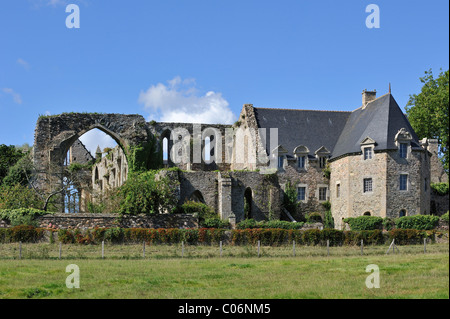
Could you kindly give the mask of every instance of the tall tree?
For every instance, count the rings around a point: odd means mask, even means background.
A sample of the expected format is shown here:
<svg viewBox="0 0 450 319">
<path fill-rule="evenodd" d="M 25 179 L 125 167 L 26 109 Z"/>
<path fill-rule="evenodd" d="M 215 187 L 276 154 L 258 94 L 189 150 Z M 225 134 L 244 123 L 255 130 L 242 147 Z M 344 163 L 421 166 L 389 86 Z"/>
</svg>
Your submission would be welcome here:
<svg viewBox="0 0 450 319">
<path fill-rule="evenodd" d="M 19 160 L 21 158 L 24 156 L 24 153 L 13 145 L 8 146 L 1 143 L 0 148 L 0 185 L 2 184 L 3 180 L 8 174 L 10 168 L 16 164 Z"/>
<path fill-rule="evenodd" d="M 449 174 L 449 70 L 443 72 L 442 68 L 438 78 L 434 78 L 431 68 L 430 70 L 425 72 L 425 76 L 421 77 L 420 80 L 423 84 L 422 88 L 420 93 L 411 95 L 405 108 L 407 116 L 413 128 L 420 139 L 427 137 L 437 139 L 440 147 L 440 158 L 443 164 L 445 171 Z"/>
</svg>

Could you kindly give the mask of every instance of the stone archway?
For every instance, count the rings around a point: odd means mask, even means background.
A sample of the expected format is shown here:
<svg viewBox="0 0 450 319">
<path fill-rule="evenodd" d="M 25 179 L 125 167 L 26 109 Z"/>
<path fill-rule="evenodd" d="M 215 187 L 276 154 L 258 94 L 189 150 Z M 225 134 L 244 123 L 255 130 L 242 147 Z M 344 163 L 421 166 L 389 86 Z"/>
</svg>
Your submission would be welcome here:
<svg viewBox="0 0 450 319">
<path fill-rule="evenodd" d="M 151 145 L 152 137 L 148 135 L 145 119 L 140 115 L 107 114 L 89 113 L 64 113 L 59 115 L 45 116 L 39 117 L 36 126 L 33 153 L 33 157 L 34 165 L 37 171 L 38 180 L 37 187 L 47 193 L 51 193 L 57 190 L 62 183 L 64 164 L 64 160 L 69 149 L 75 141 L 85 133 L 95 128 L 101 130 L 115 140 L 117 144 L 121 147 L 128 160 L 128 165 L 136 165 L 145 166 L 137 161 L 149 160 L 142 153 L 150 151 L 148 145 Z M 130 166 L 129 171 L 134 168 Z"/>
</svg>

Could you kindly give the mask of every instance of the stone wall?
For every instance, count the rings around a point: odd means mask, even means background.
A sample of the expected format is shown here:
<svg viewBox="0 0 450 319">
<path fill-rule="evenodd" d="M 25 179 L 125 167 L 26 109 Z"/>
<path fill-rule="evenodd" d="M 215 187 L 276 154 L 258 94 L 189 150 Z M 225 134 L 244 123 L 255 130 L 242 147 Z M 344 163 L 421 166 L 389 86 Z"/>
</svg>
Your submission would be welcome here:
<svg viewBox="0 0 450 319">
<path fill-rule="evenodd" d="M 439 195 L 432 192 L 431 196 L 430 213 L 434 215 L 441 216 L 447 212 L 449 211 L 449 194 L 443 195 Z"/>
<path fill-rule="evenodd" d="M 102 228 L 119 227 L 126 228 L 194 228 L 198 227 L 198 218 L 188 214 L 165 214 L 150 216 L 143 215 L 131 216 L 125 216 L 118 220 L 118 215 L 110 214 L 81 214 L 50 214 L 37 217 L 37 221 L 40 227 L 48 227 L 50 224 L 59 229 L 83 229 L 99 227 Z M 5 228 L 10 226 L 4 221 L 0 220 L 0 228 Z"/>
<path fill-rule="evenodd" d="M 430 192 L 431 190 L 429 186 L 430 176 L 428 165 L 429 161 L 425 159 L 430 157 L 426 152 L 418 151 L 409 151 L 407 158 L 399 158 L 399 151 L 389 151 L 387 158 L 387 179 L 386 183 L 387 197 L 387 206 L 386 217 L 397 218 L 401 210 L 404 210 L 408 216 L 420 214 L 430 214 Z M 407 190 L 399 190 L 399 180 L 401 174 L 408 174 L 408 181 Z M 424 181 L 428 181 L 426 186 Z"/>
<path fill-rule="evenodd" d="M 410 149 L 407 158 L 400 158 L 397 150 L 374 153 L 372 159 L 364 160 L 362 154 L 350 155 L 331 162 L 331 177 L 330 181 L 332 212 L 337 229 L 343 227 L 342 218 L 357 217 L 368 213 L 372 216 L 398 218 L 401 210 L 405 210 L 407 215 L 430 214 L 430 189 L 429 184 L 425 185 L 426 181 L 430 180 L 428 165 L 429 156 L 427 152 L 419 151 L 414 151 Z M 399 190 L 399 184 L 400 174 L 408 174 L 408 190 Z M 372 192 L 364 192 L 364 178 L 372 178 Z M 337 196 L 337 185 L 340 185 L 340 197 Z"/>
</svg>

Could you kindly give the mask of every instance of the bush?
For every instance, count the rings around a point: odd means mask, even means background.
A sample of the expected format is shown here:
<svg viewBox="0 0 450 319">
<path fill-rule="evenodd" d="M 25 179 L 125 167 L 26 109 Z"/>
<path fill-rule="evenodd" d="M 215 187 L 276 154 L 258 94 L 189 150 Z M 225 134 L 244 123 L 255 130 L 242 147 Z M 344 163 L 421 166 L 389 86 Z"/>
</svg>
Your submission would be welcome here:
<svg viewBox="0 0 450 319">
<path fill-rule="evenodd" d="M 205 228 L 230 228 L 230 223 L 226 221 L 224 221 L 217 217 L 213 217 L 215 218 L 209 218 L 205 219 L 201 226 Z"/>
<path fill-rule="evenodd" d="M 127 180 L 123 185 L 118 188 L 117 196 L 120 201 L 119 213 L 133 215 L 144 214 L 148 215 L 153 214 L 158 214 L 165 211 L 172 211 L 175 206 L 177 201 L 176 194 L 177 184 L 178 182 L 167 177 L 164 177 L 157 180 L 156 177 L 157 171 L 152 170 L 142 173 L 134 173 L 129 175 Z"/>
<path fill-rule="evenodd" d="M 17 184 L 13 186 L 4 186 L 6 185 L 0 187 L 0 209 L 10 209 L 33 208 L 38 209 L 44 206 L 43 200 L 38 196 L 36 192 L 28 187 Z"/>
<path fill-rule="evenodd" d="M 446 214 L 445 212 L 445 214 L 441 216 L 441 219 L 448 224 L 449 222 L 449 212 L 448 210 Z"/>
<path fill-rule="evenodd" d="M 324 228 L 334 228 L 335 226 L 334 221 L 334 217 L 333 219 L 332 214 L 330 210 L 327 210 L 325 213 L 324 224 Z"/>
<path fill-rule="evenodd" d="M 381 217 L 371 216 L 359 216 L 359 217 L 352 218 L 354 217 L 346 218 L 345 217 L 344 222 L 349 224 L 351 230 L 370 230 L 381 229 L 383 220 Z"/>
<path fill-rule="evenodd" d="M 415 229 L 394 229 L 389 232 L 389 241 L 391 241 L 395 238 L 395 243 L 399 245 L 414 244 L 419 244 L 423 242 L 423 238 L 427 238 L 428 236 L 426 232 L 424 231 L 419 230 Z"/>
<path fill-rule="evenodd" d="M 320 214 L 321 213 L 313 212 L 306 215 L 306 222 L 309 223 L 322 223 L 322 218 Z"/>
<path fill-rule="evenodd" d="M 218 218 L 218 215 L 212 208 L 205 204 L 200 202 L 190 201 L 186 201 L 180 208 L 176 210 L 176 213 L 194 214 L 198 214 L 199 222 L 203 222 L 207 219 L 216 218 Z"/>
<path fill-rule="evenodd" d="M 387 217 L 385 218 L 384 218 L 382 223 L 383 227 L 383 229 L 388 230 L 386 231 L 392 230 L 395 226 L 395 219 Z"/>
<path fill-rule="evenodd" d="M 439 220 L 439 216 L 427 215 L 415 215 L 413 216 L 406 216 L 396 219 L 396 227 L 402 229 L 430 230 L 433 229 L 438 225 Z"/>
<path fill-rule="evenodd" d="M 44 231 L 43 229 L 32 226 L 20 225 L 22 226 L 17 226 L 9 228 L 0 229 L 0 243 L 20 242 L 18 241 L 24 242 L 28 242 L 33 243 L 37 242 L 42 239 L 43 239 L 44 235 Z"/>
<path fill-rule="evenodd" d="M 277 220 L 267 221 L 263 221 L 257 222 L 253 219 L 247 219 L 238 223 L 236 226 L 237 229 L 246 229 L 263 228 L 268 229 L 266 228 L 279 229 L 299 229 L 303 227 L 304 223 L 302 222 L 293 222 Z"/>
<path fill-rule="evenodd" d="M 50 213 L 42 210 L 31 208 L 22 208 L 18 209 L 6 209 L 0 210 L 0 219 L 4 220 L 9 221 L 12 226 L 24 225 L 37 226 L 37 223 L 33 220 L 38 216 L 42 216 Z"/>
<path fill-rule="evenodd" d="M 431 188 L 435 194 L 437 194 L 443 196 L 447 194 L 449 194 L 449 183 L 431 183 Z"/>
</svg>

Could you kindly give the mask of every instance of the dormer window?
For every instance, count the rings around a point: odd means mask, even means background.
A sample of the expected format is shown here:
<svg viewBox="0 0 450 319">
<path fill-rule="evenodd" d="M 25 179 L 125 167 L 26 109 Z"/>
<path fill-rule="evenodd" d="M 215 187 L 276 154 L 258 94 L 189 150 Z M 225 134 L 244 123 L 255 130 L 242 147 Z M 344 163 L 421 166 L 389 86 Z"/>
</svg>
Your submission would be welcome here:
<svg viewBox="0 0 450 319">
<path fill-rule="evenodd" d="M 327 163 L 327 159 L 331 153 L 328 151 L 326 147 L 322 146 L 322 147 L 318 149 L 315 153 L 316 154 L 316 158 L 318 158 L 319 162 L 319 167 L 322 168 L 326 168 Z"/>
<path fill-rule="evenodd" d="M 275 162 L 273 161 L 277 160 L 276 164 L 278 169 L 282 169 L 284 166 L 284 160 L 286 156 L 287 152 L 287 151 L 282 145 L 278 145 L 271 153 L 272 153 L 272 158 L 271 162 L 274 163 L 271 165 L 275 165 Z"/>
<path fill-rule="evenodd" d="M 411 144 L 412 136 L 405 128 L 401 128 L 398 132 L 395 137 L 395 142 L 398 148 L 399 152 L 399 157 L 402 158 L 406 159 L 408 156 L 408 148 Z"/>
<path fill-rule="evenodd" d="M 306 161 L 306 156 L 302 156 L 298 157 L 297 162 L 299 170 L 300 169 L 305 169 Z"/>
<path fill-rule="evenodd" d="M 327 159 L 326 157 L 322 156 L 320 157 L 319 158 L 319 166 L 320 168 L 324 168 L 326 167 Z"/>
<path fill-rule="evenodd" d="M 368 136 L 360 143 L 363 159 L 364 160 L 369 160 L 373 159 L 374 155 L 374 149 L 376 145 L 376 144 L 375 140 L 374 140 Z"/>
<path fill-rule="evenodd" d="M 307 157 L 309 153 L 309 149 L 306 146 L 302 145 L 298 145 L 294 150 L 294 154 L 297 159 L 297 168 L 300 170 L 306 170 L 307 161 Z"/>
<path fill-rule="evenodd" d="M 364 147 L 364 160 L 368 160 L 372 159 L 372 147 Z"/>
</svg>

